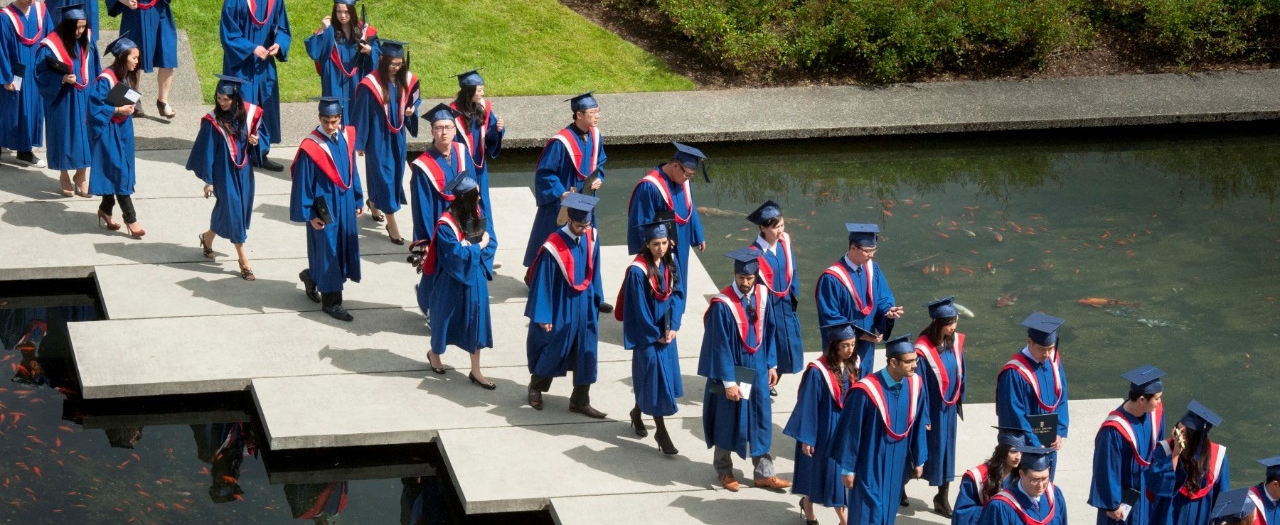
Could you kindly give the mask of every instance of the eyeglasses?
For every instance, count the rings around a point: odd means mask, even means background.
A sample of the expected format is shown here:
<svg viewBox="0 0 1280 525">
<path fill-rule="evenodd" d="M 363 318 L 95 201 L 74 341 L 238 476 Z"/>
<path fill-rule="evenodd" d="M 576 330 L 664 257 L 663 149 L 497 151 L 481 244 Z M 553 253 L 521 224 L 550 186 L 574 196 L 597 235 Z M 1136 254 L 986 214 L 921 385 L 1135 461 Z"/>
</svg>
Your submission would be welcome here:
<svg viewBox="0 0 1280 525">
<path fill-rule="evenodd" d="M 388 67 L 392 69 L 399 69 L 403 67 L 403 63 L 401 62 L 392 62 L 388 64 Z"/>
<path fill-rule="evenodd" d="M 1046 476 L 1047 477 L 1025 478 L 1028 483 L 1032 485 L 1042 486 L 1046 485 L 1050 482 L 1050 478 Z"/>
<path fill-rule="evenodd" d="M 455 129 L 455 126 L 451 125 L 442 125 L 438 126 L 432 126 L 432 131 L 439 132 L 450 131 Z"/>
<path fill-rule="evenodd" d="M 871 248 L 867 248 L 859 247 L 859 249 L 864 255 L 868 256 L 872 256 L 876 253 L 877 249 L 873 247 Z"/>
</svg>

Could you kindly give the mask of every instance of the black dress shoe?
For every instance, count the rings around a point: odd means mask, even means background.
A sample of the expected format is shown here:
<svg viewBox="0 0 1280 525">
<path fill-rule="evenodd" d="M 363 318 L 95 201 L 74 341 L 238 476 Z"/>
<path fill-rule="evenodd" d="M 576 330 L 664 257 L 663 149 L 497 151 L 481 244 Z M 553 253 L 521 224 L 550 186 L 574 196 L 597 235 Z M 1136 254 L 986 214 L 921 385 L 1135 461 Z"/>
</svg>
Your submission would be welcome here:
<svg viewBox="0 0 1280 525">
<path fill-rule="evenodd" d="M 471 382 L 487 390 L 492 390 L 496 389 L 496 383 L 490 381 L 481 383 L 474 375 L 474 374 L 469 372 L 468 377 Z"/>
<path fill-rule="evenodd" d="M 630 423 L 636 435 L 642 438 L 647 437 L 648 432 L 641 418 L 642 413 L 638 407 L 631 409 L 629 414 L 631 419 Z"/>
<path fill-rule="evenodd" d="M 774 387 L 770 387 L 769 392 L 772 398 L 773 397 L 777 397 L 778 395 L 777 391 Z"/>
<path fill-rule="evenodd" d="M 598 305 L 598 310 L 600 313 L 607 314 L 614 312 L 614 306 L 607 302 L 602 302 Z"/>
<path fill-rule="evenodd" d="M 909 499 L 904 490 L 901 495 L 900 500 L 900 506 L 903 507 L 909 507 Z"/>
<path fill-rule="evenodd" d="M 284 170 L 284 166 L 269 159 L 269 158 L 263 157 L 260 167 L 269 171 L 276 172 L 281 172 Z"/>
<path fill-rule="evenodd" d="M 670 438 L 669 434 L 663 430 L 658 430 L 655 434 L 655 438 L 661 451 L 667 455 L 673 455 L 678 454 L 678 450 L 674 445 Z"/>
<path fill-rule="evenodd" d="M 543 406 L 542 394 L 539 390 L 533 387 L 528 387 L 528 401 L 530 406 L 536 410 L 542 410 L 544 405 Z"/>
<path fill-rule="evenodd" d="M 306 296 L 312 301 L 316 303 L 321 303 L 321 297 L 313 280 L 310 278 L 309 269 L 305 269 L 299 273 L 299 277 L 304 286 Z"/>
<path fill-rule="evenodd" d="M 335 304 L 321 309 L 323 311 L 333 318 L 339 320 L 349 322 L 353 321 L 354 317 L 343 308 L 341 304 Z"/>
<path fill-rule="evenodd" d="M 605 418 L 607 414 L 599 411 L 588 404 L 580 406 L 572 403 L 569 406 L 569 411 L 582 414 L 590 418 L 601 419 Z"/>
<path fill-rule="evenodd" d="M 933 500 L 935 513 L 947 518 L 951 518 L 953 514 L 953 510 L 946 497 L 939 493 Z"/>
</svg>

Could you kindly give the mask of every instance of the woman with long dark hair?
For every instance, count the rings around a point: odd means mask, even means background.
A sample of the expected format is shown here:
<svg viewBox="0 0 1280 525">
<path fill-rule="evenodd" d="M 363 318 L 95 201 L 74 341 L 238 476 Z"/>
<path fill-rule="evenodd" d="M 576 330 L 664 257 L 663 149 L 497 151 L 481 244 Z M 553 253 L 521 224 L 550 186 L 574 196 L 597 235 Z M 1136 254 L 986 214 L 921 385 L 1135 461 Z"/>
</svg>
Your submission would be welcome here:
<svg viewBox="0 0 1280 525">
<path fill-rule="evenodd" d="M 480 350 L 493 346 L 488 284 L 493 278 L 492 263 L 498 245 L 491 223 L 486 219 L 477 181 L 462 173 L 452 183 L 449 189 L 456 197 L 436 223 L 436 230 L 427 253 L 425 277 L 430 275 L 433 281 L 430 287 L 419 286 L 419 294 L 425 289 L 430 290 L 429 297 L 419 297 L 419 302 L 429 304 L 431 325 L 431 349 L 428 355 L 433 371 L 444 373 L 439 356 L 445 352 L 447 344 L 458 346 L 470 354 L 470 370 L 468 377 L 471 382 L 487 390 L 495 389 L 496 385 L 485 377 L 480 368 Z"/>
<path fill-rule="evenodd" d="M 664 418 L 675 414 L 678 410 L 677 401 L 683 394 L 676 337 L 680 328 L 685 306 L 684 286 L 680 286 L 678 272 L 674 262 L 668 221 L 640 225 L 645 245 L 627 268 L 614 315 L 623 325 L 623 347 L 632 351 L 632 375 L 635 404 L 630 413 L 632 427 L 637 436 L 644 437 L 648 434 L 641 418 L 641 413 L 651 415 L 656 423 L 655 439 L 664 454 L 678 454 L 666 428 Z"/>
<path fill-rule="evenodd" d="M 88 190 L 90 194 L 103 196 L 97 214 L 99 225 L 116 232 L 121 225 L 112 219 L 113 209 L 118 200 L 129 234 L 136 238 L 144 235 L 145 231 L 138 225 L 132 198 L 136 180 L 134 129 L 132 117 L 135 107 L 130 103 L 114 105 L 120 101 L 110 101 L 108 96 L 118 84 L 133 89 L 138 83 L 139 50 L 132 40 L 122 37 L 106 45 L 106 53 L 114 57 L 113 63 L 98 76 L 90 91 L 90 109 L 88 120 L 91 142 L 91 170 Z"/>
<path fill-rule="evenodd" d="M 236 247 L 241 278 L 250 281 L 257 279 L 250 266 L 244 245 L 250 223 L 255 193 L 255 179 L 248 149 L 259 142 L 258 132 L 263 112 L 258 106 L 244 102 L 241 89 L 246 80 L 237 77 L 218 75 L 214 109 L 201 118 L 201 127 L 185 167 L 204 181 L 203 194 L 205 198 L 216 196 L 208 230 L 199 235 L 199 242 L 204 256 L 211 259 L 215 257 L 212 244 L 215 235 L 228 239 Z"/>
<path fill-rule="evenodd" d="M 799 284 L 790 236 L 785 232 L 785 220 L 777 203 L 769 200 L 747 216 L 747 220 L 758 227 L 758 236 L 753 245 L 762 253 L 759 262 L 759 282 L 769 290 L 769 306 L 766 312 L 767 324 L 771 329 L 777 355 L 777 369 L 779 380 L 785 374 L 799 373 L 805 366 L 800 322 L 796 312 Z M 770 388 L 770 394 L 776 395 L 776 385 Z"/>
<path fill-rule="evenodd" d="M 1175 426 L 1172 432 L 1173 437 L 1162 442 L 1153 455 L 1149 476 L 1155 498 L 1152 508 L 1151 525 L 1201 525 L 1212 521 L 1214 508 L 1221 494 L 1229 489 L 1229 465 L 1226 448 L 1209 439 L 1210 430 L 1222 424 L 1222 418 L 1194 399 L 1190 404 L 1187 412 Z"/>
<path fill-rule="evenodd" d="M 830 443 L 837 426 L 845 395 L 859 376 L 860 365 L 856 351 L 857 330 L 851 324 L 823 327 L 829 343 L 820 357 L 808 363 L 801 377 L 796 405 L 782 433 L 796 439 L 794 482 L 792 493 L 802 495 L 800 503 L 807 525 L 818 524 L 813 508 L 815 503 L 835 510 L 841 525 L 847 525 L 847 492 L 842 483 L 839 465 L 829 457 Z"/>
<path fill-rule="evenodd" d="M 1009 428 L 998 428 L 997 445 L 989 459 L 982 464 L 970 469 L 963 474 L 959 492 L 951 520 L 952 525 L 977 525 L 983 509 L 990 499 L 1016 478 L 1016 472 L 1022 457 L 1019 447 L 1028 445 L 1025 434 L 1021 429 Z"/>
<path fill-rule="evenodd" d="M 356 89 L 361 80 L 379 64 L 380 54 L 377 31 L 356 13 L 356 0 L 334 0 L 331 15 L 322 19 L 320 28 L 305 40 L 306 49 L 316 68 L 321 80 L 322 95 L 350 100 L 354 99 Z M 344 122 L 350 122 L 350 111 L 344 108 Z"/>
<path fill-rule="evenodd" d="M 404 43 L 385 39 L 381 44 L 381 58 L 377 71 L 364 76 L 357 88 L 351 123 L 357 130 L 356 151 L 365 158 L 367 203 L 375 221 L 385 220 L 387 232 L 392 243 L 402 245 L 404 241 L 400 234 L 395 215 L 402 205 L 408 203 L 403 186 L 407 154 L 407 134 L 411 132 L 416 137 L 416 125 L 406 129 L 406 123 L 413 120 L 420 101 L 418 78 L 408 70 Z"/>
<path fill-rule="evenodd" d="M 928 398 L 929 424 L 926 431 L 928 458 L 923 467 L 923 477 L 932 486 L 937 487 L 937 493 L 933 500 L 935 512 L 950 519 L 953 512 L 950 502 L 949 486 L 954 477 L 958 416 L 964 397 L 966 379 L 963 352 L 965 337 L 956 331 L 958 326 L 958 312 L 953 303 L 953 296 L 926 304 L 932 322 L 918 337 L 915 343 L 920 365 L 916 375 L 921 377 Z"/>
<path fill-rule="evenodd" d="M 120 34 L 130 36 L 137 44 L 140 52 L 139 67 L 143 72 L 149 73 L 158 68 L 156 106 L 161 116 L 171 119 L 177 114 L 167 102 L 174 71 L 178 64 L 178 47 L 176 26 L 169 0 L 104 0 L 110 16 L 120 16 Z"/>
<path fill-rule="evenodd" d="M 458 131 L 458 141 L 463 143 L 469 148 L 472 156 L 474 177 L 480 185 L 482 198 L 485 203 L 489 202 L 489 191 L 490 185 L 486 159 L 498 157 L 505 132 L 505 121 L 494 113 L 493 105 L 485 96 L 485 82 L 476 69 L 457 75 L 460 89 L 450 107 L 455 112 L 455 125 Z"/>
<path fill-rule="evenodd" d="M 85 117 L 89 112 L 89 100 L 88 87 L 98 66 L 90 41 L 85 12 L 80 5 L 63 7 L 61 21 L 52 33 L 42 41 L 36 57 L 35 80 L 44 103 L 48 168 L 59 170 L 63 194 L 69 196 L 74 194 L 89 198 L 86 172 L 91 163 L 89 132 Z M 70 169 L 76 171 L 73 179 L 69 173 Z"/>
</svg>

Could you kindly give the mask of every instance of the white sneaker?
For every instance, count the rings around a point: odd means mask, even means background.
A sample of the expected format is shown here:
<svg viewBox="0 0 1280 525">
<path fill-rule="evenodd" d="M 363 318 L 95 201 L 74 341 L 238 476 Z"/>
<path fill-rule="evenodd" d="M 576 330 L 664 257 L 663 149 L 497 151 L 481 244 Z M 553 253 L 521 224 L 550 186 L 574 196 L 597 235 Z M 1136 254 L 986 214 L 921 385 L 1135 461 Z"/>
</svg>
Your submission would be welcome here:
<svg viewBox="0 0 1280 525">
<path fill-rule="evenodd" d="M 39 168 L 44 168 L 48 166 L 45 160 L 36 156 L 31 152 L 15 152 L 16 159 L 18 162 Z"/>
</svg>

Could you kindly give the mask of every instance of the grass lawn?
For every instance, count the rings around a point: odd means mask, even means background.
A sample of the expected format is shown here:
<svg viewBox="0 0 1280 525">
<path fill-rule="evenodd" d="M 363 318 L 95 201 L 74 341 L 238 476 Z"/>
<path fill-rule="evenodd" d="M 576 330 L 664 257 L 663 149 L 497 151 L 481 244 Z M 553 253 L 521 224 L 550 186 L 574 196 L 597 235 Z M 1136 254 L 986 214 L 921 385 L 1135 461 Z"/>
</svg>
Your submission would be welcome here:
<svg viewBox="0 0 1280 525">
<path fill-rule="evenodd" d="M 382 37 L 409 42 L 413 70 L 420 78 L 424 98 L 451 98 L 457 92 L 456 73 L 479 67 L 486 81 L 486 93 L 490 96 L 568 94 L 591 90 L 610 92 L 666 91 L 694 89 L 693 81 L 672 72 L 654 56 L 595 25 L 553 0 L 484 0 L 429 2 L 402 0 L 365 0 L 367 15 Z M 305 49 L 304 39 L 320 26 L 320 19 L 330 13 L 333 0 L 287 0 L 289 18 L 294 38 L 289 62 L 279 64 L 282 101 L 299 102 L 320 94 L 318 77 Z M 222 2 L 215 0 L 185 0 L 172 3 L 179 28 L 189 35 L 208 103 L 216 81 L 213 75 L 221 72 L 221 49 L 218 33 Z M 103 28 L 118 28 L 118 19 L 108 17 L 101 7 Z"/>
</svg>

